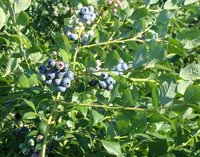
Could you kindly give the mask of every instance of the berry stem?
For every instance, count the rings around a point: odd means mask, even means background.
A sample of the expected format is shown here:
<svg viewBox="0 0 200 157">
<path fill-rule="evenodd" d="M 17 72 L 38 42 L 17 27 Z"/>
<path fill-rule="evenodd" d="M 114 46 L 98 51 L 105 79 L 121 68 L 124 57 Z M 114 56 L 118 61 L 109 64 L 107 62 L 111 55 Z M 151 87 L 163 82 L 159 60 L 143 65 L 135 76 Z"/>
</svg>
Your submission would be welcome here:
<svg viewBox="0 0 200 157">
<path fill-rule="evenodd" d="M 50 131 L 50 126 L 52 122 L 52 118 L 53 119 L 56 117 L 54 116 L 55 114 L 56 109 L 59 104 L 59 103 L 58 101 L 61 93 L 59 91 L 56 97 L 53 97 L 53 98 L 55 102 L 55 103 L 52 110 L 50 114 L 50 116 L 47 122 L 47 127 L 45 132 L 43 144 L 42 149 L 40 153 L 39 157 L 45 157 L 46 149 L 46 147 L 48 135 Z"/>
</svg>

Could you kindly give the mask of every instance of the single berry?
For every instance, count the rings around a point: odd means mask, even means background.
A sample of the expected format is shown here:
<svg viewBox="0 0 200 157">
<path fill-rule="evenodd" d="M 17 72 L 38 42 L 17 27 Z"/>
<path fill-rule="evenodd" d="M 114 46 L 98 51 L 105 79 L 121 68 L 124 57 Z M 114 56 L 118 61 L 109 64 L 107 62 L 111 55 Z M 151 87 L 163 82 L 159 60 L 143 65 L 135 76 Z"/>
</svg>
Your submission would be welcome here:
<svg viewBox="0 0 200 157">
<path fill-rule="evenodd" d="M 110 84 L 109 87 L 108 85 L 106 89 L 109 91 L 111 91 L 113 88 L 113 84 Z"/>
<path fill-rule="evenodd" d="M 70 26 L 67 26 L 65 29 L 66 32 L 72 31 L 74 29 Z"/>
<path fill-rule="evenodd" d="M 74 80 L 74 72 L 72 71 L 68 71 L 66 77 L 67 75 L 67 79 L 68 77 L 71 81 Z"/>
<path fill-rule="evenodd" d="M 49 85 L 52 84 L 52 80 L 47 80 L 46 79 L 45 84 Z"/>
<path fill-rule="evenodd" d="M 64 63 L 64 70 L 66 73 L 69 69 L 69 63 L 65 62 Z"/>
<path fill-rule="evenodd" d="M 29 131 L 28 127 L 25 126 L 20 129 L 20 130 L 22 134 L 24 134 L 28 132 L 29 132 Z"/>
<path fill-rule="evenodd" d="M 111 84 L 115 84 L 116 82 L 112 77 L 108 77 L 106 80 L 106 82 L 109 86 Z"/>
<path fill-rule="evenodd" d="M 98 84 L 98 80 L 93 80 L 95 79 L 92 80 L 88 83 L 90 87 L 91 86 L 96 86 Z"/>
<path fill-rule="evenodd" d="M 47 72 L 46 75 L 47 80 L 51 80 L 55 78 L 56 74 L 52 72 Z"/>
<path fill-rule="evenodd" d="M 122 70 L 127 70 L 128 68 L 128 66 L 126 62 L 122 63 L 121 62 L 121 66 Z"/>
<path fill-rule="evenodd" d="M 54 84 L 58 86 L 61 84 L 62 80 L 61 78 L 56 78 L 58 79 L 54 79 Z"/>
<path fill-rule="evenodd" d="M 124 61 L 125 60 L 121 59 L 120 58 L 119 63 L 124 63 Z"/>
<path fill-rule="evenodd" d="M 64 65 L 65 66 L 63 62 L 62 61 L 58 61 L 56 64 L 56 69 L 60 70 L 64 69 Z"/>
<path fill-rule="evenodd" d="M 41 135 L 37 135 L 36 138 L 37 143 L 38 142 L 43 139 L 43 136 Z"/>
<path fill-rule="evenodd" d="M 113 8 L 112 11 L 113 13 L 117 13 L 117 9 L 115 8 Z"/>
<path fill-rule="evenodd" d="M 56 74 L 57 77 L 55 78 L 63 78 L 66 73 L 67 72 L 63 72 L 61 71 Z"/>
<path fill-rule="evenodd" d="M 68 86 L 69 88 L 71 84 L 71 80 L 70 79 L 66 77 L 66 78 L 63 79 L 61 83 L 61 85 L 68 88 Z"/>
<path fill-rule="evenodd" d="M 77 40 L 78 38 L 78 34 L 71 33 L 69 36 L 69 38 L 73 40 Z"/>
<path fill-rule="evenodd" d="M 44 74 L 38 74 L 38 76 L 39 80 L 44 81 L 46 80 L 46 75 Z"/>
<path fill-rule="evenodd" d="M 81 37 L 82 41 L 87 41 L 88 40 L 88 36 L 89 35 L 85 34 Z"/>
<path fill-rule="evenodd" d="M 116 70 L 119 72 L 122 72 L 123 71 L 122 66 L 123 65 L 119 64 L 116 66 Z"/>
<path fill-rule="evenodd" d="M 91 18 L 90 19 L 90 15 L 83 15 L 82 20 L 83 18 L 83 21 L 87 23 L 90 22 Z"/>
<path fill-rule="evenodd" d="M 91 4 L 88 8 L 89 10 L 89 12 L 94 12 L 94 8 Z"/>
<path fill-rule="evenodd" d="M 61 92 L 65 92 L 66 91 L 66 87 L 61 86 L 57 86 L 58 91 Z"/>
<path fill-rule="evenodd" d="M 94 21 L 96 17 L 96 14 L 94 13 L 90 13 L 89 16 L 89 20 Z"/>
<path fill-rule="evenodd" d="M 51 54 L 53 56 L 57 56 L 58 54 L 58 52 L 56 51 L 52 51 Z"/>
<path fill-rule="evenodd" d="M 85 15 L 89 13 L 89 11 L 88 7 L 83 7 L 80 9 L 80 13 Z"/>
<path fill-rule="evenodd" d="M 30 139 L 28 142 L 29 147 L 30 146 L 34 146 L 35 142 L 33 139 Z"/>
<path fill-rule="evenodd" d="M 108 86 L 107 85 L 105 81 L 99 81 L 99 87 L 104 89 Z"/>
<path fill-rule="evenodd" d="M 39 72 L 41 73 L 45 73 L 47 71 L 47 67 L 44 65 L 40 65 L 39 68 Z"/>
<path fill-rule="evenodd" d="M 51 59 L 49 59 L 48 62 L 48 66 L 50 67 L 54 67 L 56 64 L 55 60 Z"/>
<path fill-rule="evenodd" d="M 39 157 L 39 154 L 35 153 L 34 153 L 30 156 L 33 157 Z"/>
<path fill-rule="evenodd" d="M 109 74 L 105 72 L 101 72 L 103 73 L 101 75 L 103 79 L 107 79 L 109 76 Z"/>
</svg>

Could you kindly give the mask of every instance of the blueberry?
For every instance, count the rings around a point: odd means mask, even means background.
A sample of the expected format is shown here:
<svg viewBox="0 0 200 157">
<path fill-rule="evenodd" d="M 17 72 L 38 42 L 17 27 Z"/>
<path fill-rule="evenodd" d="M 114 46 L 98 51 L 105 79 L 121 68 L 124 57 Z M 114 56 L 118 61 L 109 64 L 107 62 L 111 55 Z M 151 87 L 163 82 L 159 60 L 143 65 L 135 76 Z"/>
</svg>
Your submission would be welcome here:
<svg viewBox="0 0 200 157">
<path fill-rule="evenodd" d="M 95 79 L 92 80 L 88 83 L 90 87 L 91 86 L 96 86 L 98 84 L 98 80 L 93 80 Z"/>
<path fill-rule="evenodd" d="M 91 30 L 89 32 L 88 30 L 88 34 L 92 39 L 94 36 L 94 32 L 95 31 Z"/>
<path fill-rule="evenodd" d="M 154 33 L 153 35 L 153 39 L 158 39 L 158 33 Z"/>
<path fill-rule="evenodd" d="M 106 89 L 109 91 L 111 91 L 113 88 L 113 84 L 110 84 L 109 87 L 108 85 Z"/>
<path fill-rule="evenodd" d="M 33 157 L 39 157 L 39 154 L 35 153 L 34 153 L 30 156 Z"/>
<path fill-rule="evenodd" d="M 84 22 L 89 23 L 90 23 L 91 17 L 88 15 L 84 15 L 82 18 Z"/>
<path fill-rule="evenodd" d="M 49 85 L 52 84 L 52 80 L 47 80 L 46 79 L 45 84 Z"/>
<path fill-rule="evenodd" d="M 37 143 L 38 142 L 43 139 L 43 136 L 41 135 L 37 135 L 36 138 Z"/>
<path fill-rule="evenodd" d="M 61 83 L 61 85 L 68 88 L 68 86 L 69 88 L 71 84 L 71 80 L 70 79 L 66 77 L 66 78 L 63 79 Z"/>
<path fill-rule="evenodd" d="M 54 51 L 51 52 L 52 57 L 53 56 L 57 56 L 58 54 L 58 52 L 54 50 Z"/>
<path fill-rule="evenodd" d="M 29 147 L 30 146 L 34 146 L 35 142 L 33 139 L 30 139 L 28 142 Z"/>
<path fill-rule="evenodd" d="M 88 39 L 88 35 L 86 34 L 84 34 L 81 39 L 83 40 L 81 41 L 87 41 Z"/>
<path fill-rule="evenodd" d="M 120 58 L 119 63 L 124 63 L 124 61 L 125 60 L 121 59 Z"/>
<path fill-rule="evenodd" d="M 127 70 L 128 68 L 128 66 L 126 62 L 122 63 L 121 62 L 121 66 L 122 70 Z"/>
<path fill-rule="evenodd" d="M 82 46 L 87 45 L 87 41 L 85 40 L 81 42 L 81 44 Z"/>
<path fill-rule="evenodd" d="M 86 15 L 84 14 L 89 14 L 89 10 L 88 7 L 83 7 L 80 9 L 80 13 Z"/>
<path fill-rule="evenodd" d="M 60 70 L 64 69 L 64 65 L 65 66 L 63 62 L 62 61 L 58 61 L 56 64 L 56 69 Z"/>
<path fill-rule="evenodd" d="M 103 79 L 107 79 L 109 76 L 109 74 L 105 72 L 101 72 L 103 73 L 101 75 Z"/>
<path fill-rule="evenodd" d="M 94 21 L 96 17 L 96 14 L 94 13 L 90 13 L 89 16 L 89 20 Z"/>
<path fill-rule="evenodd" d="M 50 67 L 54 67 L 56 64 L 55 60 L 51 59 L 49 59 L 48 62 L 48 66 Z"/>
<path fill-rule="evenodd" d="M 115 70 L 119 71 L 117 72 L 122 72 L 123 70 L 122 71 L 122 66 L 123 65 L 119 64 L 117 65 Z"/>
<path fill-rule="evenodd" d="M 47 67 L 44 65 L 40 65 L 39 68 L 39 72 L 41 73 L 45 73 L 47 71 Z"/>
<path fill-rule="evenodd" d="M 94 12 L 94 8 L 91 4 L 88 8 L 89 10 L 89 12 Z"/>
<path fill-rule="evenodd" d="M 69 32 L 73 30 L 74 29 L 70 26 L 67 26 L 65 29 L 66 32 Z"/>
<path fill-rule="evenodd" d="M 106 80 L 106 82 L 109 86 L 111 84 L 115 84 L 116 82 L 112 77 L 108 77 Z"/>
<path fill-rule="evenodd" d="M 69 38 L 73 40 L 77 40 L 78 38 L 78 34 L 71 33 L 69 36 Z"/>
<path fill-rule="evenodd" d="M 104 89 L 108 86 L 107 85 L 105 81 L 99 81 L 99 87 Z"/>
<path fill-rule="evenodd" d="M 66 87 L 60 86 L 57 87 L 58 91 L 63 92 L 67 91 L 66 90 Z"/>
<path fill-rule="evenodd" d="M 61 84 L 62 80 L 63 79 L 58 78 L 56 79 L 54 79 L 54 84 L 58 86 L 59 85 Z"/>
<path fill-rule="evenodd" d="M 55 78 L 56 74 L 52 72 L 47 72 L 46 75 L 47 80 L 51 80 Z"/>
<path fill-rule="evenodd" d="M 46 75 L 44 74 L 38 74 L 38 76 L 39 80 L 44 81 L 46 80 Z"/>
<path fill-rule="evenodd" d="M 68 71 L 66 75 L 64 75 L 68 77 L 66 78 L 69 78 L 71 81 L 74 80 L 74 72 L 72 71 Z"/>
<path fill-rule="evenodd" d="M 57 76 L 57 78 L 63 78 L 66 73 L 67 72 L 63 72 L 61 71 L 56 74 Z"/>
<path fill-rule="evenodd" d="M 24 134 L 28 132 L 29 132 L 29 131 L 28 127 L 25 126 L 20 129 L 20 130 L 22 134 Z"/>
</svg>

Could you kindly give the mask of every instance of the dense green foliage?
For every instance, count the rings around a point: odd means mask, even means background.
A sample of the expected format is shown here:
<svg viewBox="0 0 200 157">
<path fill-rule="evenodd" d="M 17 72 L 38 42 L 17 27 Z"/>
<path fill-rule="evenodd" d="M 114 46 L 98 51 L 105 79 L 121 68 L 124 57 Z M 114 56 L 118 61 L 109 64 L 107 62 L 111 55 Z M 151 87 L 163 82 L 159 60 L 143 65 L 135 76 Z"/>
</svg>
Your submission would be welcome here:
<svg viewBox="0 0 200 157">
<path fill-rule="evenodd" d="M 200 153 L 200 106 L 200 56 L 200 2 L 196 0 L 122 0 L 122 7 L 113 12 L 113 7 L 109 5 L 107 1 L 99 0 L 85 0 L 81 1 L 75 0 L 31 0 L 0 0 L 0 156 L 35 156 L 39 155 L 76 157 L 88 156 L 93 157 L 114 156 L 141 157 L 139 156 L 158 157 L 198 157 Z M 52 86 L 47 86 L 38 79 L 38 66 L 46 62 L 48 58 L 52 57 L 52 51 L 56 51 L 60 54 L 54 58 L 70 63 L 70 67 L 75 73 L 75 79 L 66 92 L 60 93 Z M 90 25 L 84 24 L 84 29 L 79 30 L 79 36 L 86 31 L 94 30 L 95 34 L 93 39 L 89 40 L 84 46 L 79 40 L 75 41 L 68 38 L 65 31 L 71 18 L 76 16 L 80 6 L 94 5 L 97 16 L 94 22 Z M 111 92 L 97 87 L 92 87 L 87 84 L 102 71 L 108 72 L 116 81 Z M 128 70 L 124 71 L 122 76 L 115 75 L 112 70 L 118 63 L 121 58 L 129 65 Z M 95 72 L 90 69 L 97 67 L 97 60 L 101 62 L 101 69 Z"/>
</svg>

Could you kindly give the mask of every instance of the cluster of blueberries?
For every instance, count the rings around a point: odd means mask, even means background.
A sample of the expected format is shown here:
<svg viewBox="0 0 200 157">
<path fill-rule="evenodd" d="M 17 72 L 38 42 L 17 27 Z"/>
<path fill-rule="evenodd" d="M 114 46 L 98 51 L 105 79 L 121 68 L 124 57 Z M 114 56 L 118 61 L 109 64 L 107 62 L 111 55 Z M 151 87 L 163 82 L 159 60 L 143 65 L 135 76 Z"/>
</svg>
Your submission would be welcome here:
<svg viewBox="0 0 200 157">
<path fill-rule="evenodd" d="M 58 61 L 52 60 L 54 59 L 49 59 L 47 65 L 47 66 L 43 64 L 44 65 L 40 65 L 39 70 L 39 74 L 40 80 L 44 81 L 45 83 L 45 84 L 49 85 L 53 84 L 57 87 L 58 91 L 63 92 L 65 92 L 67 88 L 69 88 L 71 85 L 71 81 L 75 80 L 74 79 L 74 72 L 70 70 L 69 69 L 69 64 L 66 62 Z"/>
<path fill-rule="evenodd" d="M 94 22 L 95 18 L 96 18 L 96 14 L 94 12 L 94 7 L 91 5 L 87 7 L 85 6 L 83 6 L 78 13 L 78 19 L 76 18 L 73 19 L 73 18 L 70 19 L 69 24 L 66 28 L 66 33 L 69 39 L 74 40 L 78 40 L 79 36 L 78 33 L 80 30 L 83 31 L 85 30 L 85 28 L 83 24 L 85 23 L 89 25 L 93 22 Z M 91 30 L 89 31 L 83 35 L 82 36 L 81 41 L 82 39 L 82 45 L 88 44 L 87 43 L 88 41 L 94 37 L 94 31 Z"/>
<path fill-rule="evenodd" d="M 108 0 L 108 3 L 111 7 L 112 5 L 112 12 L 115 13 L 116 13 L 118 8 L 122 8 L 122 2 L 119 0 Z"/>
<path fill-rule="evenodd" d="M 126 71 L 128 68 L 128 66 L 126 62 L 124 62 L 121 58 L 118 65 L 117 65 L 112 69 L 116 75 L 121 75 L 119 76 L 123 75 L 123 71 Z"/>
<path fill-rule="evenodd" d="M 96 14 L 94 12 L 94 7 L 91 5 L 87 7 L 85 6 L 83 6 L 80 10 L 78 14 L 78 16 L 80 20 L 81 21 L 89 25 L 90 23 L 91 25 L 92 21 L 93 23 L 96 17 Z"/>
</svg>

